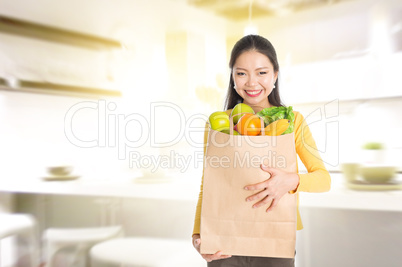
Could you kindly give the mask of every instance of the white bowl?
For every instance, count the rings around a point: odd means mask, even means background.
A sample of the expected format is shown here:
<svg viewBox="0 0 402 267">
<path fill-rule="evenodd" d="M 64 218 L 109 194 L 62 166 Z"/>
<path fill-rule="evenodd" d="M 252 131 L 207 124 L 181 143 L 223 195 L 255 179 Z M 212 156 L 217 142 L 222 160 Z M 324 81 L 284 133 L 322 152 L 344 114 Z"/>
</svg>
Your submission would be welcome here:
<svg viewBox="0 0 402 267">
<path fill-rule="evenodd" d="M 369 182 L 374 183 L 385 183 L 391 180 L 395 175 L 397 171 L 397 167 L 393 166 L 361 166 L 359 170 L 359 172 L 363 179 Z"/>
</svg>

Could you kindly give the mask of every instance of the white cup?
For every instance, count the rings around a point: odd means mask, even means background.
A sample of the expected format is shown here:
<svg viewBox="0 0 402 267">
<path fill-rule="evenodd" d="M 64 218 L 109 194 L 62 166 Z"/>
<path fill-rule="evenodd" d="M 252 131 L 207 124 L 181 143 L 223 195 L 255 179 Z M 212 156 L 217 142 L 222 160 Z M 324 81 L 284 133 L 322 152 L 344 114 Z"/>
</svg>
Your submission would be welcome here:
<svg viewBox="0 0 402 267">
<path fill-rule="evenodd" d="M 360 164 L 358 163 L 342 163 L 341 165 L 341 169 L 347 182 L 351 182 L 356 180 L 359 172 Z"/>
</svg>

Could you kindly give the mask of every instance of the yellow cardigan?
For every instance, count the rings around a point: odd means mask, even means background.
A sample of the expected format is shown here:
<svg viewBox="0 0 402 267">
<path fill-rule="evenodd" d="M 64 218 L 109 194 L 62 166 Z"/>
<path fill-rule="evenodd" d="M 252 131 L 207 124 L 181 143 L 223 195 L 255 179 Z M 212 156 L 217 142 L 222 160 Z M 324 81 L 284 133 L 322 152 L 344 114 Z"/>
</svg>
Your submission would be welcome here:
<svg viewBox="0 0 402 267">
<path fill-rule="evenodd" d="M 325 192 L 330 190 L 331 180 L 330 176 L 324 165 L 309 128 L 305 121 L 304 117 L 298 112 L 295 111 L 295 126 L 294 130 L 295 134 L 295 146 L 297 154 L 309 173 L 301 174 L 299 172 L 299 184 L 296 190 L 291 192 L 297 194 L 297 204 L 299 204 L 299 198 L 298 191 L 309 192 Z M 200 233 L 200 226 L 201 210 L 203 191 L 203 176 L 197 205 L 193 231 L 193 235 Z M 299 212 L 299 208 L 297 208 L 297 230 L 301 230 L 303 227 Z M 204 136 L 204 154 L 205 154 L 209 128 L 208 124 L 207 124 Z M 227 110 L 226 113 L 230 114 L 231 110 Z"/>
</svg>

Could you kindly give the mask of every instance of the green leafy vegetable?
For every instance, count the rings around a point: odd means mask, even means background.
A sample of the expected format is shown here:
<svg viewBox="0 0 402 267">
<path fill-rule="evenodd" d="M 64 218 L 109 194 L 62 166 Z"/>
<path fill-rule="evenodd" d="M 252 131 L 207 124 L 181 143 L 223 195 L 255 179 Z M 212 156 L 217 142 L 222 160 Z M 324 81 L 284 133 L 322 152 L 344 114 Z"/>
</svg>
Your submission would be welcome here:
<svg viewBox="0 0 402 267">
<path fill-rule="evenodd" d="M 368 142 L 370 143 L 366 143 L 363 147 L 364 149 L 373 150 L 378 150 L 383 149 L 383 144 L 379 142 Z"/>
<path fill-rule="evenodd" d="M 262 118 L 263 118 L 265 126 L 266 126 L 275 121 L 282 119 L 287 119 L 291 122 L 288 128 L 283 134 L 285 134 L 290 133 L 294 131 L 294 121 L 295 117 L 292 106 L 288 106 L 290 107 L 275 107 L 265 108 L 256 114 Z"/>
</svg>

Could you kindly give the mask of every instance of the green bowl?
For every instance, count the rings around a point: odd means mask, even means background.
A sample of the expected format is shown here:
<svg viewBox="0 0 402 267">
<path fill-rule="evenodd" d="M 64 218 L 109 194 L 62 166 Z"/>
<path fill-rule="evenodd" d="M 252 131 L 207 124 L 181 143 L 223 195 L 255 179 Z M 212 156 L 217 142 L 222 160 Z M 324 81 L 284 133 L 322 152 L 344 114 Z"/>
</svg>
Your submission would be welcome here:
<svg viewBox="0 0 402 267">
<path fill-rule="evenodd" d="M 363 179 L 369 182 L 374 183 L 384 183 L 388 182 L 395 176 L 397 171 L 397 167 L 391 166 L 361 166 L 359 170 L 359 172 Z"/>
</svg>

